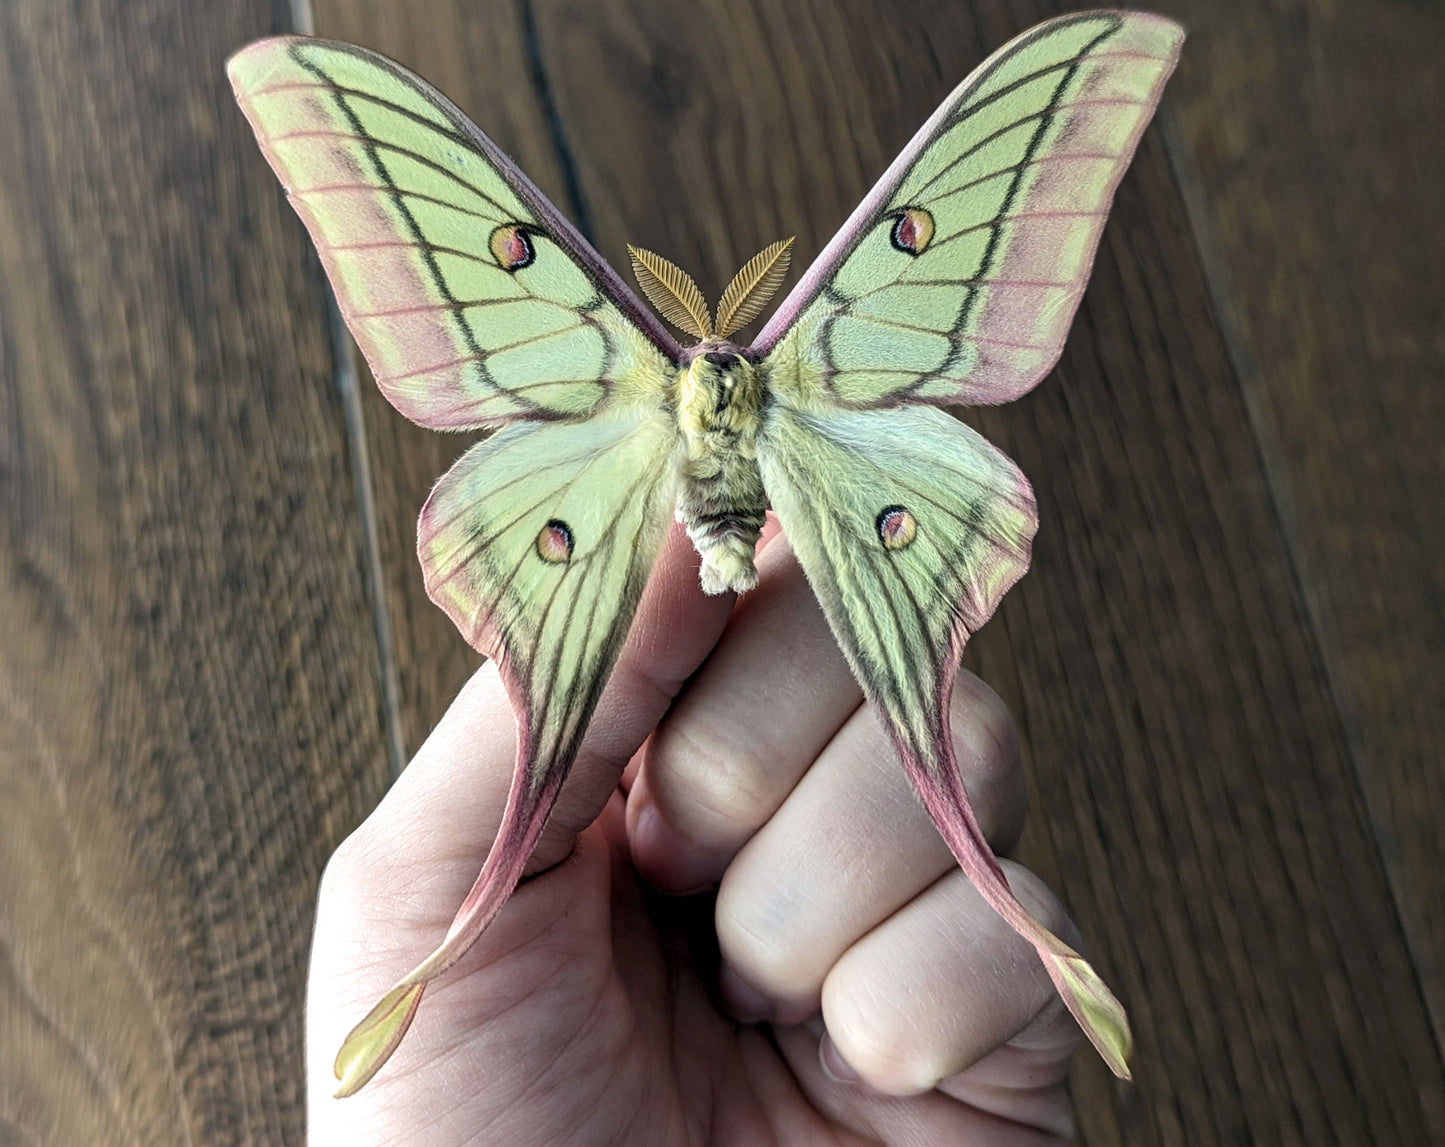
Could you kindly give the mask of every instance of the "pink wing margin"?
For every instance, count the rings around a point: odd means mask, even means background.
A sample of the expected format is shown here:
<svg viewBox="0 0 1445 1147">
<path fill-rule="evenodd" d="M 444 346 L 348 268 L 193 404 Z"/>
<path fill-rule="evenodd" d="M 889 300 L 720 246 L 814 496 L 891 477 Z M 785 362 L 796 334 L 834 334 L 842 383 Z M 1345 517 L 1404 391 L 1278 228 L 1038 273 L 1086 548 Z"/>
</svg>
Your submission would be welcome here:
<svg viewBox="0 0 1445 1147">
<path fill-rule="evenodd" d="M 1010 337 L 1020 324 L 1019 307 L 1029 308 L 1028 289 L 985 305 L 969 338 L 977 338 L 983 351 L 978 368 L 958 381 L 958 391 L 945 401 L 984 406 L 1012 401 L 1037 385 L 1056 365 L 1090 274 L 1102 230 L 1116 190 L 1178 60 L 1184 31 L 1165 17 L 1134 11 L 1088 11 L 1060 17 L 1028 30 L 997 51 L 953 91 L 915 135 L 833 237 L 759 333 L 748 354 L 755 359 L 768 354 L 830 282 L 864 236 L 900 205 L 891 201 L 927 148 L 962 117 L 960 112 L 1000 66 L 1021 49 L 1075 21 L 1114 18 L 1118 23 L 1103 49 L 1085 56 L 1156 60 L 1161 64 L 1151 89 L 1138 104 L 1143 113 L 1121 146 L 1110 145 L 1104 154 L 1092 142 L 1108 133 L 1096 130 L 1120 101 L 1087 97 L 1062 101 L 1049 112 L 1052 118 L 1067 117 L 1066 131 L 1086 162 L 1095 163 L 1106 157 L 1114 162 L 1102 195 L 1083 212 L 1093 217 L 1084 258 L 1060 284 L 1067 288 L 1062 305 L 1051 306 L 1051 337 L 1046 343 L 1023 346 L 1011 354 Z M 988 272 L 990 282 L 1027 282 L 1054 276 L 1039 270 L 1051 263 L 1049 213 L 1081 214 L 1068 174 L 1069 158 L 1049 158 L 1050 172 L 999 220 L 1020 214 L 1037 217 L 1027 236 L 1012 243 Z"/>
</svg>

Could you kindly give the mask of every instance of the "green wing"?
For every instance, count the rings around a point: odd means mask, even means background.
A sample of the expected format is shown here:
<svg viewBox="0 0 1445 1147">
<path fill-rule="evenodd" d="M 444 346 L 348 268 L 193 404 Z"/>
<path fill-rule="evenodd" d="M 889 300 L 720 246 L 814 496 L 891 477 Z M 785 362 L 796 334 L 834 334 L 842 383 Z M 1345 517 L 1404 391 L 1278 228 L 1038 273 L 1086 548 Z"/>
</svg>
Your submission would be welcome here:
<svg viewBox="0 0 1445 1147">
<path fill-rule="evenodd" d="M 565 219 L 495 145 L 443 96 L 397 64 L 355 46 L 302 38 L 278 38 L 253 44 L 233 57 L 227 68 L 240 105 L 314 241 L 332 282 L 342 313 L 388 399 L 407 417 L 430 428 L 461 429 L 520 419 L 584 418 L 643 378 L 655 386 L 679 351 L 675 341 Z"/>
<path fill-rule="evenodd" d="M 495 658 L 517 715 L 519 747 L 513 782 L 498 835 L 479 875 L 441 946 L 388 993 L 347 1038 L 335 1065 L 343 1096 L 366 1083 L 401 1041 L 427 983 L 451 967 L 488 926 L 515 887 L 573 760 L 631 621 L 662 541 L 675 495 L 670 455 L 675 429 L 661 413 L 564 423 L 520 424 L 506 427 L 470 450 L 438 484 L 421 515 L 418 547 L 429 591 L 473 644 Z"/>
<path fill-rule="evenodd" d="M 882 411 L 808 413 L 780 407 L 771 420 L 760 458 L 764 483 L 778 517 L 869 695 L 895 721 L 913 756 L 928 756 L 926 744 L 936 732 L 940 697 L 947 697 L 965 640 L 990 617 L 1000 599 L 1027 569 L 1037 518 L 1031 487 L 1017 467 L 971 428 L 939 410 L 921 407 Z"/>
<path fill-rule="evenodd" d="M 920 406 L 883 411 L 801 411 L 782 406 L 775 410 L 760 458 L 765 486 L 783 528 L 866 695 L 885 721 L 903 765 L 935 823 L 969 877 L 1005 920 L 1034 945 L 1065 1002 L 1115 1072 L 1126 1077 L 1130 1037 L 1124 1010 L 1084 959 L 1031 918 L 1013 896 L 969 805 L 952 750 L 948 705 L 963 645 L 1027 568 L 1037 520 L 1030 486 L 1012 462 L 965 425 L 938 410 Z"/>
<path fill-rule="evenodd" d="M 818 401 L 861 408 L 909 402 L 981 404 L 1009 401 L 1035 385 L 1055 364 L 1084 288 L 1112 196 L 1177 60 L 1183 32 L 1170 21 L 1141 13 L 1096 12 L 1058 18 L 1033 29 L 998 51 L 948 98 L 899 157 L 771 319 L 752 348 L 759 355 L 771 354 L 777 385 Z"/>
</svg>

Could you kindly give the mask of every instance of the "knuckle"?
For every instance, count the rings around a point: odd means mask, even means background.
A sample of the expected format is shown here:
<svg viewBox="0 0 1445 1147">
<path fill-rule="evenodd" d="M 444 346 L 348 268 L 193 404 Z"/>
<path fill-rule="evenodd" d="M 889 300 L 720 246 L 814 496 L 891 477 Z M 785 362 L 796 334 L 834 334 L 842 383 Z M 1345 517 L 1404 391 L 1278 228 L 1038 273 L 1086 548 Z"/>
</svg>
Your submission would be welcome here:
<svg viewBox="0 0 1445 1147">
<path fill-rule="evenodd" d="M 792 886 L 784 882 L 770 882 L 765 886 L 753 881 L 725 880 L 720 888 L 715 911 L 715 922 L 720 950 L 725 960 L 759 988 L 776 993 L 790 994 L 798 987 L 795 983 L 800 966 L 807 962 L 799 958 L 800 937 L 794 923 L 806 913 L 807 905 L 801 903 Z"/>
<path fill-rule="evenodd" d="M 875 1088 L 898 1096 L 928 1089 L 968 1068 L 1039 1018 L 1039 1039 L 1057 1040 L 1061 1003 L 1028 944 L 984 904 L 960 872 L 940 883 L 927 913 L 902 922 L 890 937 L 884 929 L 845 953 L 829 973 L 822 990 L 823 1013 L 828 1030 L 843 1059 Z M 1065 942 L 1077 947 L 1077 935 L 1060 901 L 1040 878 L 1016 863 L 1002 861 L 1007 882 L 1027 912 Z"/>
<path fill-rule="evenodd" d="M 340 843 L 325 864 L 318 886 L 317 898 L 320 905 L 346 903 L 354 900 L 365 883 L 365 873 L 368 867 L 365 855 L 366 849 L 361 839 L 361 832 L 357 829 Z"/>
<path fill-rule="evenodd" d="M 774 802 L 764 756 L 748 737 L 740 736 L 735 725 L 698 717 L 659 727 L 647 759 L 649 790 L 669 820 L 684 831 L 702 837 L 747 835 L 772 813 Z"/>
<path fill-rule="evenodd" d="M 988 685 L 972 674 L 960 673 L 955 684 L 951 705 L 952 725 L 957 746 L 986 767 L 994 769 L 1010 768 L 1017 763 L 1021 755 L 1018 731 L 1012 715 L 1003 701 Z"/>
<path fill-rule="evenodd" d="M 885 1092 L 901 1094 L 926 1090 L 955 1070 L 956 1065 L 942 1061 L 930 1040 L 921 1040 L 911 1026 L 901 1023 L 899 1013 L 878 1004 L 879 996 L 864 993 L 849 993 L 825 1000 L 825 1021 L 829 1035 L 847 1063 L 867 1081 Z"/>
<path fill-rule="evenodd" d="M 321 889 L 345 887 L 366 878 L 367 874 L 377 866 L 378 859 L 376 851 L 374 834 L 369 831 L 369 821 L 364 821 L 350 832 L 339 844 L 328 859 L 323 870 L 320 883 Z"/>
</svg>

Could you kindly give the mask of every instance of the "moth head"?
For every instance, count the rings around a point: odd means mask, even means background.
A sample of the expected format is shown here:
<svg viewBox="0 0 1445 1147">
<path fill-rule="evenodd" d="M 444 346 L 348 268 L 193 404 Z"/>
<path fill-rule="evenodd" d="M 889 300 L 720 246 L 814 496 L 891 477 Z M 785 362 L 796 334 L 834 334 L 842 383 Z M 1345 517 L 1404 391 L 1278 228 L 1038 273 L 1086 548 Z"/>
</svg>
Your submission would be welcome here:
<svg viewBox="0 0 1445 1147">
<path fill-rule="evenodd" d="M 756 431 L 764 396 L 760 370 L 731 344 L 716 340 L 705 340 L 678 379 L 678 406 L 681 425 L 693 434 L 716 432 L 739 434 Z"/>
</svg>

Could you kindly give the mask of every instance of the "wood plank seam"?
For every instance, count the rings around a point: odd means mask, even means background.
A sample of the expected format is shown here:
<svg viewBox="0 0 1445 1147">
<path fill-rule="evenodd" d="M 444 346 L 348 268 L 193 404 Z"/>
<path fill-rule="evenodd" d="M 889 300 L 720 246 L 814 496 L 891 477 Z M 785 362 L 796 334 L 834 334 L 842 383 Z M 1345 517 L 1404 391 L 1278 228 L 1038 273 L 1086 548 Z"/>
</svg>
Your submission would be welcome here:
<svg viewBox="0 0 1445 1147">
<path fill-rule="evenodd" d="M 336 366 L 334 381 L 342 402 L 348 443 L 351 451 L 353 476 L 361 527 L 366 583 L 377 646 L 384 729 L 392 781 L 399 777 L 407 762 L 402 727 L 399 669 L 393 623 L 385 594 L 385 574 L 379 533 L 376 492 L 371 473 L 369 440 L 366 431 L 356 356 L 359 350 L 347 330 L 329 283 L 324 286 L 330 334 Z"/>
<path fill-rule="evenodd" d="M 559 111 L 545 65 L 540 36 L 531 0 L 516 0 L 517 14 L 523 37 L 523 48 L 528 76 L 532 82 L 548 131 L 568 203 L 562 208 L 587 241 L 596 247 L 597 241 L 587 200 L 582 190 L 573 152 L 562 116 Z"/>
</svg>

